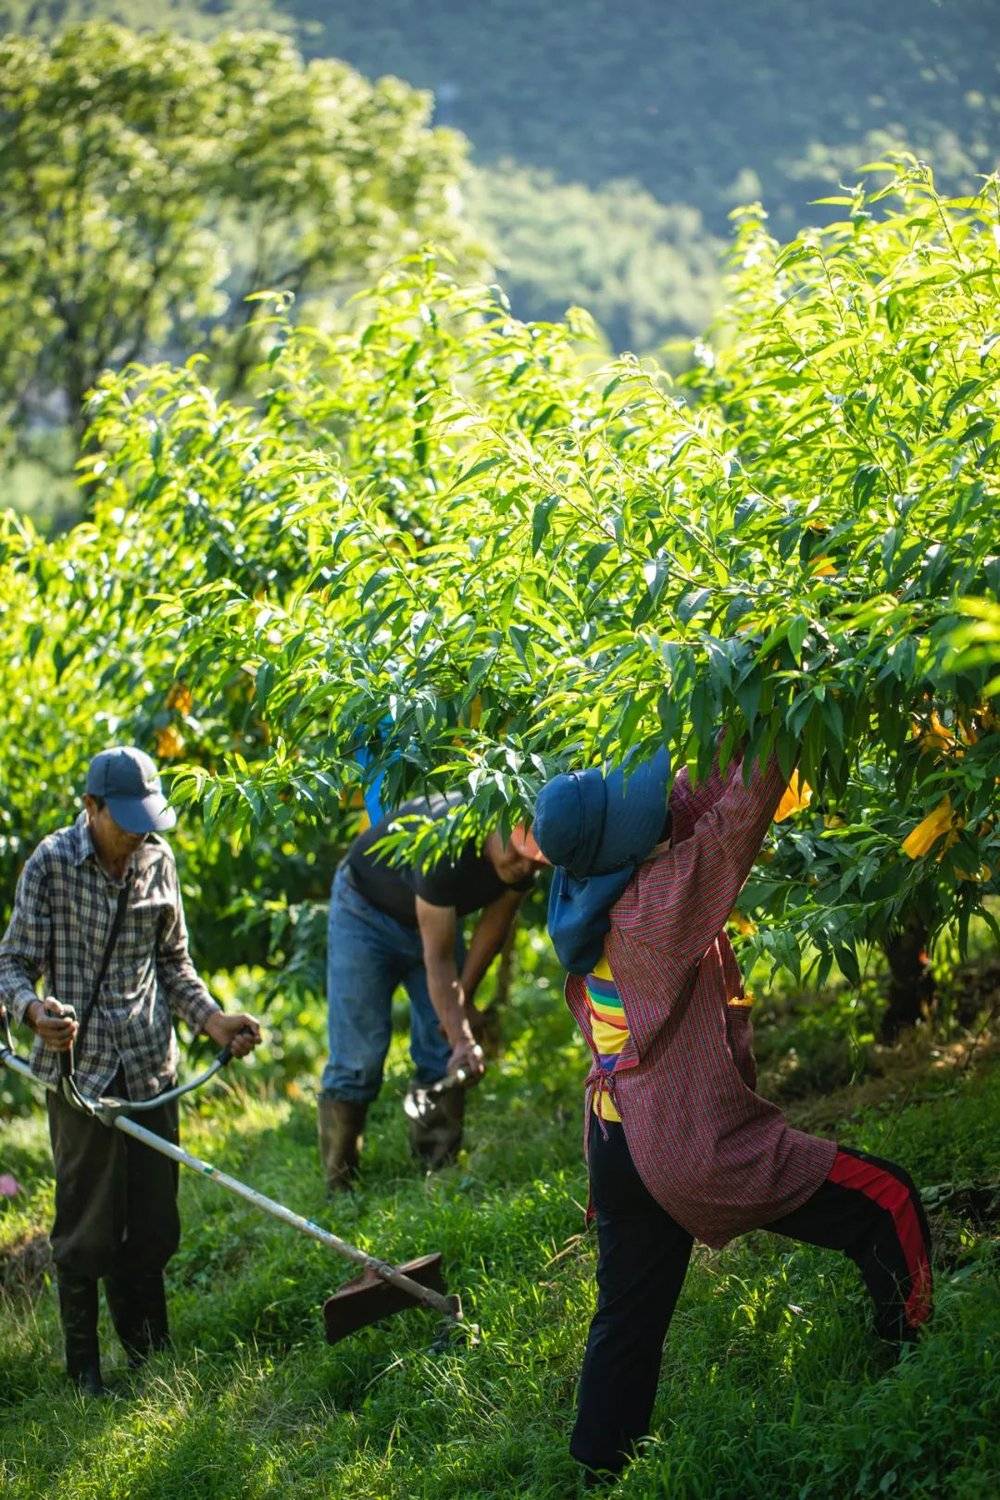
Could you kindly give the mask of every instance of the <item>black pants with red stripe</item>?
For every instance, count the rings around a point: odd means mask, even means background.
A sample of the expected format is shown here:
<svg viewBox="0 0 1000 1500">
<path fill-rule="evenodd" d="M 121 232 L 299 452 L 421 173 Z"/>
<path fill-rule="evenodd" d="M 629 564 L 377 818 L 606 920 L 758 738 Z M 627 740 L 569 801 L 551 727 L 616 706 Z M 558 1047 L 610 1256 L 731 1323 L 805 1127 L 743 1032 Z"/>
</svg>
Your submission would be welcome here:
<svg viewBox="0 0 1000 1500">
<path fill-rule="evenodd" d="M 687 1269 L 693 1240 L 650 1195 L 634 1167 L 621 1124 L 606 1122 L 606 1135 L 594 1118 L 589 1143 L 591 1193 L 597 1219 L 599 1254 L 597 1270 L 598 1304 L 590 1329 L 580 1380 L 577 1417 L 570 1452 L 589 1471 L 619 1471 L 649 1427 L 666 1333 Z M 862 1152 L 840 1149 L 827 1181 L 800 1208 L 764 1226 L 769 1230 L 809 1244 L 842 1251 L 856 1263 L 873 1301 L 876 1331 L 896 1343 L 912 1339 L 931 1309 L 930 1235 L 917 1190 L 905 1170 Z"/>
</svg>

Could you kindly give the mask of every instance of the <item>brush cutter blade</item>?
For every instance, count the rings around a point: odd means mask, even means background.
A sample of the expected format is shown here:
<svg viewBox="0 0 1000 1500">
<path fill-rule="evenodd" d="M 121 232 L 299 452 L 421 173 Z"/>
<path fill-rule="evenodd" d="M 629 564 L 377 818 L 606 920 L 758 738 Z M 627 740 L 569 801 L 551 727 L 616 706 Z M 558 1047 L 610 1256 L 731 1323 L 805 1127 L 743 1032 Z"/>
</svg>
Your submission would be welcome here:
<svg viewBox="0 0 1000 1500">
<path fill-rule="evenodd" d="M 324 1303 L 324 1318 L 327 1343 L 333 1344 L 365 1327 L 383 1320 L 394 1314 L 421 1305 L 403 1291 L 379 1278 L 374 1272 L 368 1271 L 345 1284 Z M 421 1285 L 445 1294 L 441 1254 L 436 1252 L 401 1265 L 396 1268 Z M 460 1314 L 460 1305 L 457 1298 L 453 1298 L 456 1312 Z"/>
</svg>

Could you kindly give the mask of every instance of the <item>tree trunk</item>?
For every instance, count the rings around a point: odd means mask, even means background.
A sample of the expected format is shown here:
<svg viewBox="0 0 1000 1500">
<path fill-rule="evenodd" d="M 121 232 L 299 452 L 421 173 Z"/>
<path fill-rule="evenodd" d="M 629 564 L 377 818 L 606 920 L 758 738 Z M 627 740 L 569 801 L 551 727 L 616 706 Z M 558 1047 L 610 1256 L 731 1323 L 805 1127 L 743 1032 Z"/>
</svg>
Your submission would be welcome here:
<svg viewBox="0 0 1000 1500">
<path fill-rule="evenodd" d="M 880 1026 L 879 1041 L 886 1044 L 894 1043 L 903 1029 L 914 1025 L 933 1008 L 935 996 L 935 980 L 927 949 L 929 937 L 926 926 L 918 916 L 910 915 L 899 930 L 882 943 L 889 967 L 890 979 L 887 994 L 888 1003 Z"/>
</svg>

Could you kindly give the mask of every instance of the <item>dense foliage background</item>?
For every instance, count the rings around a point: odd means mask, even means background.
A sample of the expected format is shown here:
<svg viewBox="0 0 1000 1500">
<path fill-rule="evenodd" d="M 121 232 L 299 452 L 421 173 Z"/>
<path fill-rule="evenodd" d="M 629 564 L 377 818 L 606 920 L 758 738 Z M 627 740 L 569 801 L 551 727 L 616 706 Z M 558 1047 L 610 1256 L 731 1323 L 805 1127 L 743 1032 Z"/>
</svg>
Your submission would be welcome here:
<svg viewBox="0 0 1000 1500">
<path fill-rule="evenodd" d="M 410 151 L 422 117 L 466 133 L 472 154 L 466 171 L 455 138 L 423 146 L 436 158 L 409 226 L 450 245 L 456 230 L 432 201 L 434 190 L 463 194 L 464 249 L 488 251 L 519 317 L 558 320 L 570 304 L 588 308 L 611 348 L 643 351 L 700 334 L 720 302 L 719 275 L 733 206 L 760 198 L 780 239 L 835 215 L 810 201 L 857 177 L 859 165 L 892 149 L 908 149 L 931 164 L 944 192 L 966 192 L 996 164 L 1000 99 L 994 38 L 1000 24 L 997 0 L 920 0 L 913 5 L 816 7 L 715 0 L 695 12 L 649 0 L 622 12 L 602 3 L 528 6 L 517 0 L 485 8 L 438 0 L 316 6 L 301 0 L 163 0 L 0 0 L 0 23 L 48 44 L 61 27 L 101 17 L 138 31 L 210 42 L 234 27 L 276 29 L 312 59 L 343 59 L 374 80 L 388 73 L 428 94 L 384 84 L 378 105 L 403 118 Z M 27 297 L 20 272 L 0 272 L 1 304 L 21 322 L 0 365 L 0 398 L 14 434 L 30 433 L 0 475 L 0 498 L 58 525 L 72 520 L 80 503 L 65 478 L 76 455 L 76 396 L 103 362 L 120 363 L 129 352 L 204 347 L 225 360 L 237 388 L 251 363 L 242 295 L 251 287 L 294 286 L 327 321 L 350 317 L 343 300 L 361 266 L 340 219 L 345 206 L 329 189 L 349 155 L 342 130 L 315 127 L 280 197 L 265 159 L 289 162 L 289 99 L 259 38 L 247 51 L 245 76 L 254 56 L 269 102 L 253 125 L 259 172 L 246 175 L 246 156 L 193 173 L 166 141 L 160 162 L 145 161 L 129 191 L 146 223 L 142 248 L 131 234 L 118 250 L 125 273 L 99 295 L 76 265 L 35 265 Z M 34 92 L 30 136 L 42 156 L 74 118 L 52 76 Z M 5 179 L 5 241 L 27 250 L 41 214 L 64 212 L 57 177 L 24 220 L 23 202 Z M 101 250 L 122 192 L 89 216 L 80 251 Z M 379 176 L 399 136 L 399 123 L 367 137 Z M 274 232 L 291 210 L 295 198 L 296 227 L 289 239 L 252 253 L 262 224 Z M 160 244 L 173 238 L 185 246 L 161 272 Z M 26 56 L 14 71 L 22 82 L 41 74 L 39 61 Z M 318 243 L 297 254 L 310 219 L 324 226 Z M 300 127 L 309 120 L 318 77 L 301 94 Z M 677 370 L 690 358 L 683 341 L 663 357 Z M 217 159 L 234 140 L 233 121 L 215 142 Z M 371 206 L 363 185 L 346 218 Z M 381 233 L 372 248 L 377 259 L 394 237 Z M 302 187 L 313 195 L 312 213 L 302 216 Z M 200 112 L 207 122 L 220 103 L 217 97 Z M 151 248 L 156 284 L 146 293 Z M 331 170 L 316 171 L 319 144 Z M 292 79 L 287 56 L 277 70 Z"/>
<path fill-rule="evenodd" d="M 922 168 L 873 170 L 881 185 L 843 200 L 846 220 L 779 246 L 750 211 L 736 240 L 725 343 L 704 349 L 678 394 L 663 371 L 625 359 L 596 370 L 579 348 L 587 325 L 521 324 L 494 289 L 462 285 L 425 254 L 405 259 L 370 295 L 358 330 L 333 335 L 290 324 L 279 306 L 259 332 L 267 354 L 250 382 L 254 404 L 224 400 L 198 362 L 105 376 L 91 404 L 94 523 L 50 544 L 7 522 L 7 704 L 24 729 L 47 721 L 58 744 L 9 761 L 5 870 L 8 885 L 41 825 L 63 813 L 58 773 L 68 715 L 95 712 L 177 763 L 176 796 L 201 804 L 208 835 L 192 868 L 215 916 L 255 906 L 258 930 L 292 893 L 322 894 L 301 863 L 329 874 L 332 845 L 346 834 L 360 777 L 352 752 L 367 744 L 393 798 L 415 786 L 465 786 L 470 801 L 449 836 L 528 813 L 545 774 L 660 743 L 703 773 L 723 723 L 725 756 L 746 736 L 749 762 L 776 750 L 803 790 L 772 865 L 749 889 L 747 945 L 797 974 L 805 951 L 824 980 L 833 963 L 857 978 L 859 945 L 915 927 L 921 950 L 947 924 L 962 944 L 1000 869 L 995 809 L 1000 746 L 989 662 L 955 657 L 965 599 L 997 597 L 997 182 L 972 199 L 942 200 Z M 75 752 L 82 767 L 95 736 L 81 734 Z"/>
<path fill-rule="evenodd" d="M 255 316 L 260 289 L 279 286 L 305 316 L 335 296 L 343 301 L 374 277 L 389 259 L 430 239 L 475 260 L 471 237 L 456 214 L 464 144 L 454 132 L 429 128 L 430 98 L 389 77 L 373 85 L 341 61 L 303 59 L 288 41 L 270 32 L 227 33 L 209 42 L 137 34 L 119 26 L 96 22 L 69 28 L 49 45 L 37 38 L 11 36 L 0 44 L 0 103 L 6 131 L 0 166 L 0 308 L 5 334 L 0 366 L 1 457 L 32 461 L 56 475 L 80 454 L 86 423 L 84 400 L 102 372 L 168 349 L 179 356 L 197 347 L 211 362 L 214 378 L 228 394 L 240 394 L 259 355 Z"/>
<path fill-rule="evenodd" d="M 806 205 L 890 147 L 909 148 L 933 165 L 945 191 L 965 190 L 996 164 L 1000 101 L 996 42 L 1000 13 L 996 0 L 892 0 L 880 7 L 856 0 L 833 7 L 757 0 L 710 0 L 696 8 L 650 0 L 623 8 L 593 0 L 552 0 L 542 9 L 523 0 L 498 0 L 488 7 L 449 0 L 384 0 L 376 7 L 353 0 L 328 6 L 307 0 L 246 0 L 210 5 L 191 0 L 39 0 L 0 0 L 0 20 L 47 34 L 64 21 L 105 15 L 133 27 L 169 28 L 203 36 L 228 25 L 277 27 L 294 35 L 309 56 L 342 58 L 373 79 L 389 73 L 436 95 L 436 119 L 467 134 L 482 181 L 471 200 L 493 235 L 506 283 L 522 317 L 546 316 L 578 301 L 596 313 L 616 347 L 649 348 L 669 333 L 701 331 L 706 281 L 733 206 L 760 197 L 780 238 L 789 238 L 813 212 Z M 564 235 L 550 235 L 554 206 L 548 174 L 567 191 L 555 196 Z M 674 290 L 654 306 L 648 286 L 670 280 Z M 625 197 L 632 203 L 616 214 L 611 204 Z"/>
<path fill-rule="evenodd" d="M 0 483 L 0 922 L 29 850 L 74 813 L 87 759 L 110 741 L 137 741 L 161 762 L 182 815 L 175 837 L 196 958 L 222 1002 L 264 1015 L 267 1046 L 187 1111 L 188 1140 L 261 1188 L 324 1220 L 312 1094 L 325 1043 L 324 918 L 329 879 L 379 772 L 389 803 L 416 787 L 461 787 L 467 803 L 445 829 L 404 828 L 392 842 L 413 857 L 527 813 L 551 772 L 661 745 L 700 775 L 713 755 L 779 756 L 790 787 L 732 924 L 755 1006 L 762 1089 L 803 1126 L 904 1161 L 934 1214 L 939 1294 L 929 1336 L 893 1370 L 868 1338 L 852 1268 L 759 1235 L 695 1262 L 670 1336 L 654 1439 L 621 1488 L 642 1500 L 768 1496 L 991 1500 L 997 1492 L 997 918 L 1000 889 L 1000 187 L 994 167 L 998 97 L 995 4 L 635 4 L 278 3 L 274 0 L 0 0 L 11 33 L 0 45 L 0 401 L 4 470 Z M 400 1099 L 407 1070 L 402 1008 L 357 1194 L 335 1210 L 338 1230 L 391 1258 L 437 1247 L 485 1336 L 478 1350 L 427 1356 L 427 1322 L 412 1314 L 327 1351 L 313 1317 L 341 1268 L 198 1179 L 184 1185 L 185 1245 L 170 1269 L 176 1347 L 128 1382 L 129 1402 L 84 1409 L 60 1383 L 46 1234 L 53 1193 L 43 1122 L 20 1079 L 0 1076 L 0 1491 L 30 1500 L 61 1490 L 83 1497 L 503 1496 L 562 1500 L 576 1485 L 565 1443 L 594 1274 L 577 1114 L 584 1059 L 544 931 L 538 891 L 507 954 L 513 997 L 500 1015 L 503 1050 L 470 1100 L 468 1145 L 456 1167 L 425 1181 L 406 1160 Z"/>
</svg>

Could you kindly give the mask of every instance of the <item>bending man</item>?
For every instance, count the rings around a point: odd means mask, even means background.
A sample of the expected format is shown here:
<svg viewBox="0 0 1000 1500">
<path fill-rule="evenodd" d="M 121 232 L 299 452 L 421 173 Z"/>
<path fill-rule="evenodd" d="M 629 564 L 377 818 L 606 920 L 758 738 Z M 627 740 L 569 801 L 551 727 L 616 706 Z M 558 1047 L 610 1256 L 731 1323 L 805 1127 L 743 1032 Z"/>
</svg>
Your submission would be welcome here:
<svg viewBox="0 0 1000 1500">
<path fill-rule="evenodd" d="M 391 863 L 371 851 L 395 820 L 412 813 L 441 820 L 462 800 L 461 793 L 409 801 L 356 838 L 334 877 L 329 915 L 328 954 L 329 1058 L 323 1072 L 319 1108 L 319 1149 L 330 1191 L 348 1187 L 356 1172 L 367 1110 L 379 1091 L 391 1034 L 391 1002 L 394 991 L 403 984 L 410 1000 L 410 1048 L 416 1088 L 425 1088 L 460 1068 L 476 1083 L 485 1067 L 473 1033 L 472 1001 L 479 984 L 500 949 L 535 871 L 545 863 L 503 842 L 497 832 L 489 833 L 482 848 L 468 841 L 454 862 L 444 861 L 426 870 Z M 454 1159 L 462 1142 L 465 1093 L 457 1087 L 444 1091 L 430 1108 L 408 1114 L 411 1150 L 426 1167 L 437 1168 Z M 461 930 L 462 917 L 480 913 L 466 952 Z"/>
</svg>

